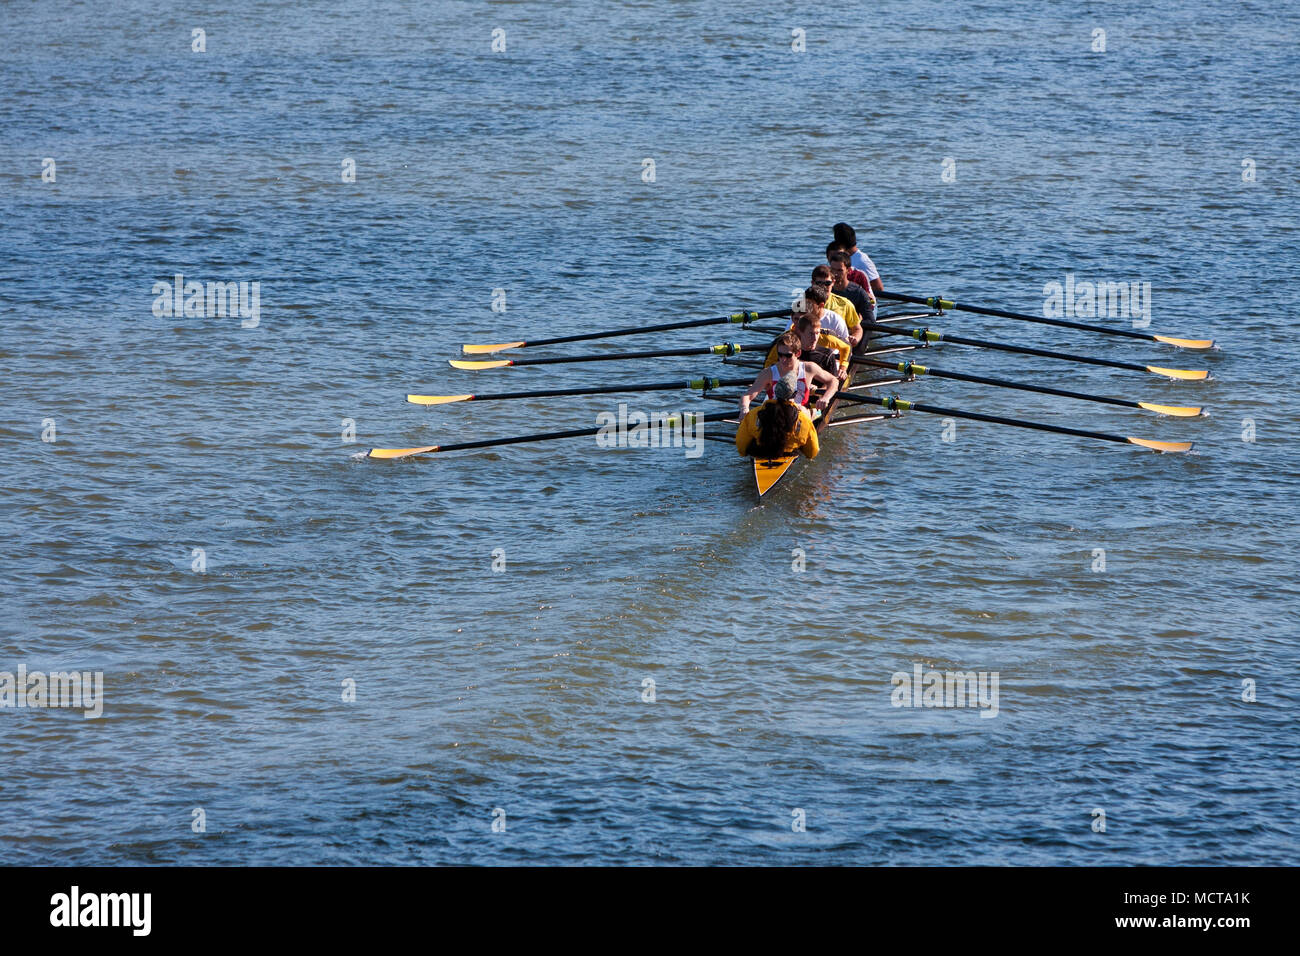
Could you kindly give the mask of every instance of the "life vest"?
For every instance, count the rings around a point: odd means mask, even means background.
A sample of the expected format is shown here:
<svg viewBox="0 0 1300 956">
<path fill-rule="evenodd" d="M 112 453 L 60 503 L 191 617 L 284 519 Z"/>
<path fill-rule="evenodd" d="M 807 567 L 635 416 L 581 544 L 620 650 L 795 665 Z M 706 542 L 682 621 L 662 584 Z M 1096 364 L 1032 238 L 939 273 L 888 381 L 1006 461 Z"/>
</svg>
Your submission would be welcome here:
<svg viewBox="0 0 1300 956">
<path fill-rule="evenodd" d="M 796 404 L 802 406 L 809 405 L 810 393 L 803 361 L 799 361 L 798 374 L 795 394 L 791 400 Z M 771 378 L 766 387 L 766 393 L 769 400 L 775 400 L 775 386 L 782 378 L 777 366 L 770 366 Z"/>
</svg>

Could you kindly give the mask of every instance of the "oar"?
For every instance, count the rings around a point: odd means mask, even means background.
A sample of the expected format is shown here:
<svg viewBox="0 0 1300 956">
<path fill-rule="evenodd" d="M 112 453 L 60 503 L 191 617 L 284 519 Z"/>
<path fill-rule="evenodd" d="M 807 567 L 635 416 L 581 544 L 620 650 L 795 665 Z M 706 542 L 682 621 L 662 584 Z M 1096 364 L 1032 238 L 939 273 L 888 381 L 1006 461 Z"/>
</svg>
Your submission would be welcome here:
<svg viewBox="0 0 1300 956">
<path fill-rule="evenodd" d="M 937 406 L 904 401 L 895 397 L 879 398 L 851 393 L 840 393 L 839 398 L 844 401 L 874 404 L 890 410 L 901 411 L 914 411 L 1012 426 L 1074 436 L 1136 445 L 1162 452 L 1187 452 L 1193 447 L 1193 442 L 1162 442 L 1093 431 L 1050 425 L 1042 423 L 945 408 Z"/>
<path fill-rule="evenodd" d="M 1143 409 L 1174 417 L 1194 417 L 1202 414 L 1202 407 L 1175 406 L 1120 399 L 1019 382 L 955 372 L 945 371 L 909 362 L 889 363 L 868 358 L 855 356 L 851 362 L 883 369 L 896 370 L 906 375 L 916 376 L 925 375 L 1025 391 L 1052 395 L 1125 407 Z"/>
<path fill-rule="evenodd" d="M 609 431 L 609 425 L 599 427 L 569 430 L 504 438 L 411 448 L 387 449 L 374 448 L 367 452 L 366 457 L 374 459 L 388 459 L 403 458 L 428 453 L 458 451 L 494 447 L 514 444 L 593 436 Z M 700 415 L 693 413 L 668 416 L 664 424 L 672 425 L 681 422 L 684 428 L 697 422 L 711 422 L 735 419 L 737 412 L 730 411 Z"/>
<path fill-rule="evenodd" d="M 464 354 L 486 354 L 512 349 L 552 345 L 597 339 L 704 326 L 712 324 L 748 324 L 754 321 L 770 318 L 789 317 L 792 310 L 787 309 L 764 312 L 744 311 L 728 315 L 704 319 L 585 333 L 546 339 L 490 344 L 466 344 L 462 348 Z"/>
<path fill-rule="evenodd" d="M 1108 367 L 1148 372 L 1164 377 L 1183 380 L 1204 380 L 1209 378 L 1209 372 L 1202 370 L 1184 370 L 1116 361 L 1028 347 L 955 336 L 924 329 L 902 330 L 878 323 L 862 322 L 864 327 L 890 334 L 906 336 L 925 342 L 945 342 L 1021 354 L 1025 354 Z"/>
<path fill-rule="evenodd" d="M 555 364 L 579 362 L 703 355 L 715 354 L 729 356 L 742 352 L 740 344 L 724 343 L 719 345 L 712 346 L 666 350 L 634 352 L 615 352 L 596 354 L 513 360 L 484 360 L 480 361 L 458 360 L 449 360 L 449 364 L 454 368 L 468 370 L 480 370 L 516 366 Z"/>
<path fill-rule="evenodd" d="M 960 304 L 937 296 L 923 297 L 887 292 L 876 292 L 877 297 L 898 301 L 922 304 L 938 309 L 958 310 L 978 314 L 1008 318 L 1056 326 L 1153 341 L 1193 350 L 1205 350 L 1214 347 L 1213 339 L 1189 339 L 1145 333 L 1132 330 L 1076 322 L 990 308 Z"/>
<path fill-rule="evenodd" d="M 519 392 L 513 393 L 448 395 L 443 396 L 407 394 L 407 402 L 428 406 L 470 401 L 500 400 L 589 395 L 611 393 L 631 393 L 661 390 L 690 389 L 707 391 L 733 385 L 749 385 L 753 378 L 700 378 L 684 382 L 680 380 L 661 383 L 643 383 Z"/>
</svg>

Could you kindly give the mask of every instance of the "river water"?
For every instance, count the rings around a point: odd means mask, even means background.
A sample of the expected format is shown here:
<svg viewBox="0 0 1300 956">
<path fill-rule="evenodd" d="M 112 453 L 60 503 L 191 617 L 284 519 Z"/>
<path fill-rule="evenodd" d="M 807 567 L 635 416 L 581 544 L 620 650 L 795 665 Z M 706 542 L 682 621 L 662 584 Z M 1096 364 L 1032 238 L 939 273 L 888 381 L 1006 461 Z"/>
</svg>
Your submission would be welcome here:
<svg viewBox="0 0 1300 956">
<path fill-rule="evenodd" d="M 222 12 L 139 3 L 15 2 L 3 7 L 0 115 L 0 437 L 0 672 L 103 672 L 102 716 L 76 709 L 0 708 L 0 836 L 11 864 L 1300 864 L 1296 772 L 1298 549 L 1294 302 L 1300 274 L 1294 149 L 1300 12 L 1283 4 L 982 2 L 780 7 L 720 3 L 229 3 Z M 806 281 L 839 219 L 853 223 L 890 289 L 1042 314 L 1045 284 L 1067 280 L 1149 284 L 1153 331 L 1218 339 L 1210 354 L 951 311 L 926 323 L 950 333 L 1214 373 L 1205 384 L 950 345 L 904 355 L 934 366 L 1127 398 L 1208 407 L 1196 420 L 930 378 L 896 387 L 916 402 L 1197 445 L 1183 456 L 924 414 L 833 431 L 821 454 L 760 505 L 735 449 L 605 449 L 589 438 L 388 462 L 355 459 L 357 452 L 593 426 L 602 410 L 700 407 L 686 392 L 415 407 L 404 396 L 673 380 L 725 368 L 709 357 L 467 372 L 446 367 L 461 346 L 782 307 Z M 175 277 L 260 284 L 248 317 L 155 314 L 156 287 Z M 996 707 L 895 706 L 895 674 L 982 672 Z M 762 342 L 761 334 L 723 326 L 554 348 L 553 354 Z"/>
</svg>

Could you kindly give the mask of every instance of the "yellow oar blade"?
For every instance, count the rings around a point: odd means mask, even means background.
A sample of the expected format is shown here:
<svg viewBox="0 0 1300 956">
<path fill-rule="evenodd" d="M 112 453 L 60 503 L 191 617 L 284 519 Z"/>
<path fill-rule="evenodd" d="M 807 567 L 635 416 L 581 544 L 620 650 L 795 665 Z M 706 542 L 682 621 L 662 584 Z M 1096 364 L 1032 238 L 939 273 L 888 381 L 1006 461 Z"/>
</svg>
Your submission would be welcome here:
<svg viewBox="0 0 1300 956">
<path fill-rule="evenodd" d="M 494 344 L 467 344 L 462 346 L 462 350 L 464 354 L 489 354 L 505 350 L 521 347 L 526 343 L 522 341 L 517 342 Z"/>
<path fill-rule="evenodd" d="M 1172 337 L 1160 335 L 1154 335 L 1155 340 L 1159 342 L 1172 345 L 1181 348 L 1195 350 L 1207 350 L 1214 347 L 1214 340 L 1210 339 L 1188 339 Z"/>
<path fill-rule="evenodd" d="M 408 457 L 413 455 L 437 451 L 439 446 L 427 446 L 423 447 L 398 449 L 369 449 L 367 457 L 375 459 L 392 459 Z"/>
<path fill-rule="evenodd" d="M 408 394 L 406 400 L 410 403 L 429 406 L 467 401 L 475 397 L 471 394 L 441 396 L 425 395 L 416 395 Z"/>
<path fill-rule="evenodd" d="M 1129 437 L 1127 439 L 1130 443 L 1155 450 L 1161 452 L 1174 453 L 1191 451 L 1193 442 L 1165 442 Z"/>
<path fill-rule="evenodd" d="M 1137 402 L 1141 408 L 1165 415 L 1176 417 L 1195 417 L 1202 414 L 1202 407 L 1177 406 L 1165 405 L 1146 402 Z"/>
<path fill-rule="evenodd" d="M 1201 370 L 1187 370 L 1166 368 L 1154 366 L 1146 366 L 1147 370 L 1155 374 L 1175 379 L 1184 380 L 1206 380 L 1209 376 L 1209 372 Z"/>
<path fill-rule="evenodd" d="M 476 370 L 491 369 L 505 367 L 513 364 L 510 360 L 478 361 L 449 360 L 449 364 L 454 368 L 465 370 Z"/>
</svg>

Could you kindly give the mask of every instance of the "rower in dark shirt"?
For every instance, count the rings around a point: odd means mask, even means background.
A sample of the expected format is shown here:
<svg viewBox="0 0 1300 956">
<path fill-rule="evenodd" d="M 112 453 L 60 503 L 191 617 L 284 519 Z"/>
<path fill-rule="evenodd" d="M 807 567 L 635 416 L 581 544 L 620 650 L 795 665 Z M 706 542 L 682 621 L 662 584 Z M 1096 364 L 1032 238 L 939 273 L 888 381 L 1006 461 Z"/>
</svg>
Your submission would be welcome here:
<svg viewBox="0 0 1300 956">
<path fill-rule="evenodd" d="M 850 256 L 841 249 L 827 252 L 828 265 L 832 278 L 832 291 L 837 295 L 849 300 L 855 307 L 862 322 L 869 323 L 876 321 L 876 300 L 859 284 L 850 280 L 848 276 L 851 266 Z M 854 345 L 854 354 L 861 354 L 868 342 L 875 335 L 865 328 L 863 335 Z"/>
</svg>

